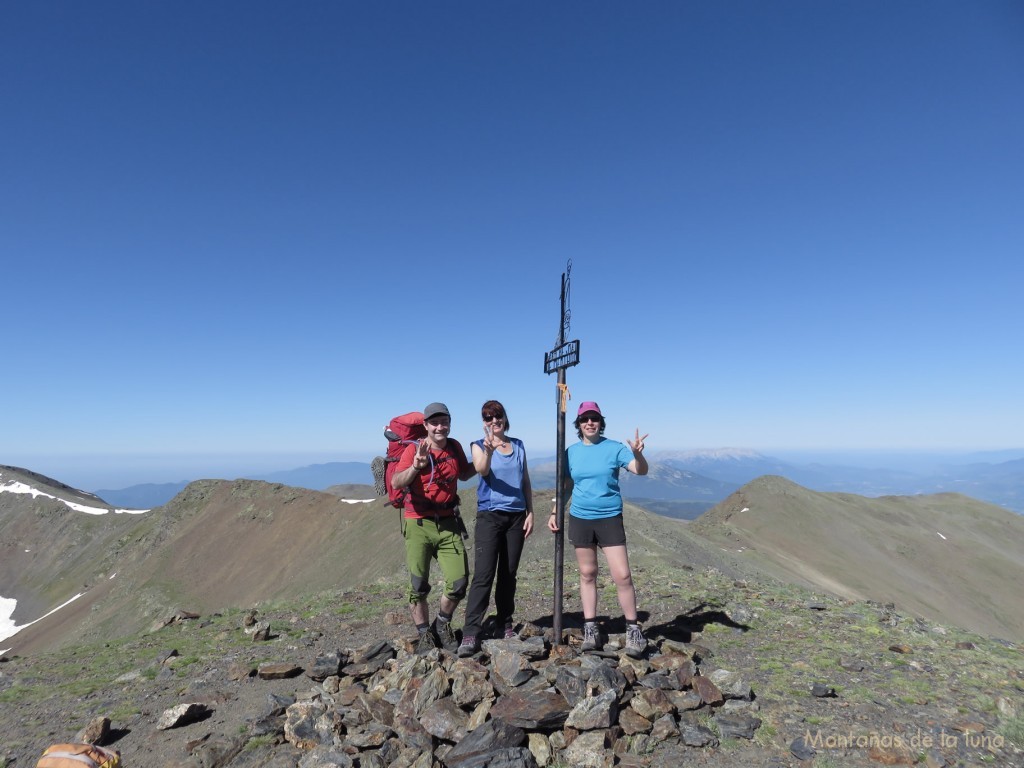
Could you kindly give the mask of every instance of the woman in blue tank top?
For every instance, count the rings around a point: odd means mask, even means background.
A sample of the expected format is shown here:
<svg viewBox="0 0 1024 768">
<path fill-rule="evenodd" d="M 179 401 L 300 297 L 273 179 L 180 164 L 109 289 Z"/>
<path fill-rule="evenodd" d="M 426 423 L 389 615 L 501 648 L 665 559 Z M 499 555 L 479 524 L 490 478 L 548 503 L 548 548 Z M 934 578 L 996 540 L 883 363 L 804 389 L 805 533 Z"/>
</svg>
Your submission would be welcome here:
<svg viewBox="0 0 1024 768">
<path fill-rule="evenodd" d="M 499 637 L 508 639 L 516 636 L 513 626 L 514 602 L 519 562 L 525 540 L 533 530 L 533 502 L 525 449 L 522 441 L 507 435 L 509 423 L 504 407 L 496 399 L 483 403 L 481 411 L 484 425 L 484 438 L 471 444 L 473 464 L 480 476 L 477 493 L 478 507 L 475 528 L 475 559 L 471 584 L 466 604 L 466 616 L 462 642 L 458 649 L 459 657 L 472 656 L 479 648 L 479 640 L 493 585 Z"/>
</svg>

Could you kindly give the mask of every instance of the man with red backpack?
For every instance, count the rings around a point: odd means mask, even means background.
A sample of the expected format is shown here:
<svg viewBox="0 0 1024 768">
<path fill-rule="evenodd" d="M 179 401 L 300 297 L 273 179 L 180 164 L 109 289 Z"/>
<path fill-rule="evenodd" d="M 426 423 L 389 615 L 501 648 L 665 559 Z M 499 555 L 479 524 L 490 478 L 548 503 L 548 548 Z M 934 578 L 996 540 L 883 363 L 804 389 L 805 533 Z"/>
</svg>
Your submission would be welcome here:
<svg viewBox="0 0 1024 768">
<path fill-rule="evenodd" d="M 468 562 L 463 535 L 466 530 L 458 513 L 457 483 L 473 477 L 477 473 L 458 441 L 448 437 L 451 425 L 450 413 L 444 404 L 436 402 L 426 406 L 423 413 L 426 437 L 416 443 L 407 445 L 390 480 L 394 490 L 408 490 L 404 497 L 403 532 L 411 581 L 409 596 L 413 620 L 419 633 L 417 652 L 424 653 L 440 644 L 451 652 L 457 651 L 458 643 L 451 625 L 452 616 L 459 602 L 465 595 L 468 583 Z M 431 588 L 429 576 L 431 559 L 436 559 L 445 578 L 445 589 L 435 621 L 430 623 L 427 596 Z"/>
</svg>

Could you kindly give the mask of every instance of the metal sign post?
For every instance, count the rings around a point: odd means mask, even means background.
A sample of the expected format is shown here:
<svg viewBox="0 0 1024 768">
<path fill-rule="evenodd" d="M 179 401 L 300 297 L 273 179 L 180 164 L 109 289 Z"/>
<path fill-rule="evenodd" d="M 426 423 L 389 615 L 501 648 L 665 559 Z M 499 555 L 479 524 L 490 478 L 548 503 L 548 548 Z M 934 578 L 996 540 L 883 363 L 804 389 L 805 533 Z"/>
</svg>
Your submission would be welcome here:
<svg viewBox="0 0 1024 768">
<path fill-rule="evenodd" d="M 545 374 L 557 373 L 556 408 L 556 478 L 555 482 L 556 520 L 558 530 L 555 534 L 554 572 L 553 643 L 562 644 L 562 616 L 563 588 L 565 495 L 562 479 L 566 471 L 565 462 L 565 419 L 566 403 L 569 397 L 566 381 L 566 368 L 579 364 L 580 340 L 566 341 L 566 336 L 570 325 L 569 292 L 571 265 L 571 259 L 561 277 L 561 304 L 559 332 L 555 348 L 545 354 Z"/>
</svg>

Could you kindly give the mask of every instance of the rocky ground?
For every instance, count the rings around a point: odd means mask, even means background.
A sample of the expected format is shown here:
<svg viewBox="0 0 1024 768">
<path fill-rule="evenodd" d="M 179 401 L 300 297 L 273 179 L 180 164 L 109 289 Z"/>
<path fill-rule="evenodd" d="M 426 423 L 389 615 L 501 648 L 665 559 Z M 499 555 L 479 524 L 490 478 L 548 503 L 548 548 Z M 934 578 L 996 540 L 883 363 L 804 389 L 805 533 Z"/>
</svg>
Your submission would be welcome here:
<svg viewBox="0 0 1024 768">
<path fill-rule="evenodd" d="M 573 570 L 566 567 L 566 644 L 551 645 L 552 573 L 539 566 L 521 576 L 518 616 L 521 640 L 491 642 L 472 660 L 439 651 L 416 657 L 399 577 L 356 590 L 324 594 L 290 604 L 249 606 L 215 615 L 191 617 L 185 609 L 147 633 L 109 642 L 0 662 L 0 768 L 33 766 L 45 746 L 74 739 L 90 724 L 97 739 L 121 752 L 123 766 L 281 767 L 372 766 L 678 766 L 729 766 L 1024 765 L 1024 654 L 1019 646 L 908 618 L 895 606 L 846 602 L 784 584 L 746 579 L 710 568 L 691 570 L 638 566 L 635 579 L 650 647 L 645 659 L 633 662 L 616 651 L 624 628 L 619 618 L 604 622 L 611 641 L 604 653 L 580 655 Z M 614 616 L 614 586 L 602 588 L 601 607 Z"/>
</svg>

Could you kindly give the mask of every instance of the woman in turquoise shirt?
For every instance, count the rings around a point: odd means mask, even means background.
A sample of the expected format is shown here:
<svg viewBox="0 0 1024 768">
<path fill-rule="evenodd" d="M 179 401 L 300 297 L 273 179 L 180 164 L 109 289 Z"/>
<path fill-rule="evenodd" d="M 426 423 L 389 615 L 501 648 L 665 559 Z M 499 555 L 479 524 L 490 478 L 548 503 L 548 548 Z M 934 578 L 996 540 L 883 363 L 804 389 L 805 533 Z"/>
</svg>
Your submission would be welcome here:
<svg viewBox="0 0 1024 768">
<path fill-rule="evenodd" d="M 636 597 L 629 563 L 623 520 L 623 505 L 619 485 L 619 471 L 624 469 L 637 475 L 647 475 L 648 465 L 643 453 L 646 436 L 640 437 L 638 428 L 634 439 L 625 444 L 603 437 L 606 423 L 597 402 L 588 401 L 581 404 L 575 424 L 580 441 L 566 449 L 567 476 L 564 480 L 566 492 L 571 494 L 568 537 L 574 546 L 580 574 L 580 594 L 584 619 L 584 637 L 581 650 L 596 650 L 604 647 L 597 621 L 597 603 L 598 547 L 602 550 L 617 591 L 618 601 L 627 625 L 625 653 L 635 658 L 642 656 L 647 644 L 637 618 Z M 549 518 L 548 527 L 553 532 L 559 530 L 554 512 Z"/>
</svg>

